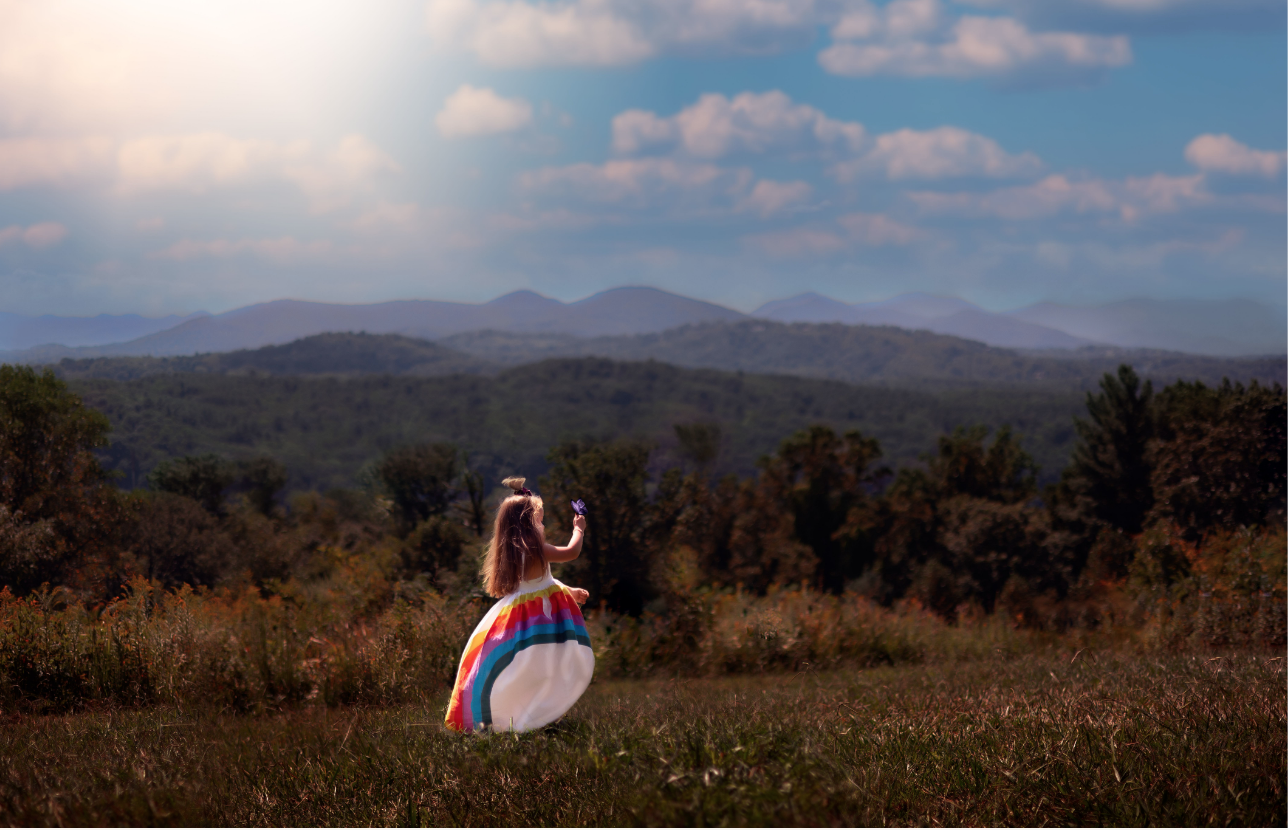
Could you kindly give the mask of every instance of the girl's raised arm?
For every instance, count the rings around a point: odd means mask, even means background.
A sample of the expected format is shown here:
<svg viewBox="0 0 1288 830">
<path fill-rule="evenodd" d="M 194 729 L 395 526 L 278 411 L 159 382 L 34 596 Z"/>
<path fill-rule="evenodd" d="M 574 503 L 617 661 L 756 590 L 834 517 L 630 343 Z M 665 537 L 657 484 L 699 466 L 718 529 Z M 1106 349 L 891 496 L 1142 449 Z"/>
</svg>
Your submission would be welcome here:
<svg viewBox="0 0 1288 830">
<path fill-rule="evenodd" d="M 557 563 L 575 560 L 580 555 L 586 522 L 585 516 L 575 515 L 573 519 L 574 526 L 571 538 L 567 545 L 560 547 L 545 543 L 543 552 L 547 561 Z"/>
</svg>

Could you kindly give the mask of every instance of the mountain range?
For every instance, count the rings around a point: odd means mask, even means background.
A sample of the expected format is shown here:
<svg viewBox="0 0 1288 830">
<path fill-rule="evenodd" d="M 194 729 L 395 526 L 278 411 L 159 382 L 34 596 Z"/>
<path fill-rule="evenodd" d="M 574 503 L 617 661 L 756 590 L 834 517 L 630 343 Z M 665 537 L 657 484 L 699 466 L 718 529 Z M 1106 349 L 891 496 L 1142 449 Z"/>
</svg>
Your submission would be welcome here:
<svg viewBox="0 0 1288 830">
<path fill-rule="evenodd" d="M 0 360 L 43 364 L 61 359 L 117 355 L 161 357 L 230 351 L 282 344 L 325 332 L 365 332 L 437 340 L 483 331 L 579 339 L 653 334 L 688 325 L 745 321 L 757 318 L 782 323 L 837 323 L 930 331 L 1004 348 L 1032 350 L 1074 350 L 1090 346 L 1160 349 L 1199 355 L 1284 355 L 1288 332 L 1285 315 L 1252 301 L 1129 300 L 1091 308 L 1043 303 L 1003 313 L 987 311 L 959 298 L 912 293 L 879 302 L 850 304 L 812 293 L 766 303 L 750 314 L 648 287 L 623 287 L 602 292 L 569 304 L 528 291 L 517 291 L 482 304 L 413 300 L 357 305 L 281 300 L 248 306 L 217 315 L 197 314 L 186 317 L 146 318 L 131 315 L 82 318 L 0 314 Z"/>
<path fill-rule="evenodd" d="M 109 343 L 125 342 L 176 327 L 192 319 L 208 316 L 203 312 L 185 316 L 173 315 L 158 317 L 146 317 L 135 314 L 115 315 L 102 314 L 91 317 L 62 317 L 53 315 L 29 316 L 0 312 L 0 350 L 23 350 L 42 345 L 55 344 L 67 347 L 97 346 Z"/>
<path fill-rule="evenodd" d="M 1180 379 L 1216 384 L 1226 377 L 1234 381 L 1284 382 L 1288 364 L 1283 357 L 1223 358 L 1158 351 L 1087 347 L 1074 351 L 1021 353 L 947 335 L 889 327 L 742 320 L 685 325 L 657 333 L 580 338 L 568 335 L 487 331 L 462 333 L 434 342 L 391 334 L 327 333 L 260 349 L 157 358 L 148 356 L 64 359 L 54 369 L 66 379 L 130 381 L 150 376 L 178 374 L 355 377 L 367 375 L 441 376 L 448 375 L 495 375 L 515 366 L 553 359 L 604 358 L 630 362 L 655 361 L 681 367 L 801 377 L 906 388 L 939 389 L 986 385 L 1086 391 L 1095 388 L 1104 374 L 1127 362 L 1159 387 Z"/>
</svg>

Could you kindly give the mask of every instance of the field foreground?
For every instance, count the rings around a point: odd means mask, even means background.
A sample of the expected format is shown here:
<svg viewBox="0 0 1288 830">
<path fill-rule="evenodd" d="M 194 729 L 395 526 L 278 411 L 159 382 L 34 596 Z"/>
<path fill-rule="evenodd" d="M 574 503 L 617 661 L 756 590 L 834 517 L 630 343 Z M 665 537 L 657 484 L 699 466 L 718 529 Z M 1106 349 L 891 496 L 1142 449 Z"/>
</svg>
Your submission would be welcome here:
<svg viewBox="0 0 1288 830">
<path fill-rule="evenodd" d="M 1285 825 L 1285 679 L 1283 659 L 1251 656 L 1145 658 L 1084 653 L 1059 657 L 997 657 L 983 661 L 760 677 L 596 683 L 562 723 L 532 735 L 459 736 L 442 729 L 443 698 L 392 709 L 313 707 L 254 715 L 159 707 L 40 717 L 11 716 L 0 731 L 0 825 L 627 825 L 631 824 L 1024 825 Z"/>
</svg>

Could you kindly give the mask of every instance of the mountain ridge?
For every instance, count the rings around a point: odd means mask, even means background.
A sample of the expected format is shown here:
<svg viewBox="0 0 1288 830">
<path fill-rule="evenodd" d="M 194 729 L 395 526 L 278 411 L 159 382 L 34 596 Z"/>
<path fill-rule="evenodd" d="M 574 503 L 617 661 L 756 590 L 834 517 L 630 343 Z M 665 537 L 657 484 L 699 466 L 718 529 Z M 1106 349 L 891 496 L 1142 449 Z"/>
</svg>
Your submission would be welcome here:
<svg viewBox="0 0 1288 830">
<path fill-rule="evenodd" d="M 0 360 L 39 363 L 60 359 L 120 355 L 165 357 L 230 351 L 276 345 L 327 332 L 366 332 L 438 340 L 471 332 L 491 331 L 593 337 L 652 334 L 691 324 L 762 319 L 783 323 L 840 323 L 848 325 L 888 326 L 960 337 L 997 347 L 1035 350 L 1076 349 L 1091 345 L 1155 349 L 1221 356 L 1276 355 L 1288 353 L 1288 324 L 1274 310 L 1251 301 L 1128 300 L 1091 308 L 1041 303 L 1007 312 L 991 312 L 957 298 L 910 292 L 876 302 L 849 304 L 812 292 L 765 303 L 749 315 L 727 307 L 644 286 L 626 286 L 603 291 L 569 304 L 523 289 L 480 304 L 426 300 L 399 300 L 370 304 L 338 304 L 286 299 L 248 306 L 215 315 L 191 315 L 169 328 L 149 332 L 131 340 L 95 345 L 70 346 L 50 344 L 0 353 Z M 48 318 L 48 326 L 87 326 L 99 318 Z M 0 337 L 22 323 L 15 315 L 0 316 Z M 131 318 L 129 325 L 160 326 L 167 318 Z"/>
<path fill-rule="evenodd" d="M 1213 384 L 1225 377 L 1240 381 L 1284 382 L 1288 364 L 1284 358 L 1244 359 L 1210 358 L 1158 351 L 1089 347 L 1077 352 L 1026 352 L 998 348 L 951 336 L 895 328 L 746 320 L 692 324 L 656 333 L 585 338 L 556 333 L 467 332 L 434 342 L 397 335 L 338 333 L 311 336 L 284 345 L 193 356 L 65 359 L 54 366 L 62 377 L 128 380 L 151 375 L 194 373 L 323 376 L 342 377 L 377 374 L 426 376 L 491 374 L 548 359 L 602 358 L 635 362 L 653 360 L 675 366 L 815 378 L 854 383 L 923 388 L 999 384 L 1090 389 L 1122 362 L 1132 363 L 1141 375 L 1163 385 L 1180 378 Z"/>
</svg>

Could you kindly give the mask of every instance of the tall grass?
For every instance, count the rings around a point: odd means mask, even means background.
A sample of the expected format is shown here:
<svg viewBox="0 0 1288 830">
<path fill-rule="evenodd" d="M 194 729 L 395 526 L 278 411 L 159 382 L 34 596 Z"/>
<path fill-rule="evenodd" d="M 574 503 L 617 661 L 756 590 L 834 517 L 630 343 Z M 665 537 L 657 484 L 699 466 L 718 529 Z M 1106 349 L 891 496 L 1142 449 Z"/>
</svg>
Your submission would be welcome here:
<svg viewBox="0 0 1288 830">
<path fill-rule="evenodd" d="M 393 707 L 288 707 L 250 716 L 206 706 L 94 709 L 80 714 L 11 717 L 0 732 L 0 823 L 26 825 L 167 824 L 305 826 L 342 825 L 960 825 L 1283 825 L 1285 818 L 1285 678 L 1282 659 L 1227 655 L 1219 659 L 1168 656 L 1143 658 L 1085 652 L 766 676 L 596 682 L 561 724 L 534 733 L 461 736 L 441 728 L 442 692 L 418 704 Z"/>
<path fill-rule="evenodd" d="M 419 701 L 451 685 L 463 644 L 489 603 L 477 598 L 454 599 L 432 590 L 399 586 L 383 609 L 366 612 L 360 591 L 343 597 L 317 586 L 281 585 L 273 595 L 248 587 L 236 592 L 160 591 L 137 579 L 121 598 L 100 608 L 85 607 L 60 590 L 42 591 L 22 599 L 0 592 L 0 707 L 40 712 L 66 711 L 96 700 L 126 705 L 207 703 L 247 711 L 284 703 L 391 704 Z M 856 595 L 831 596 L 798 588 L 774 590 L 762 598 L 739 591 L 691 593 L 672 608 L 636 619 L 601 611 L 588 612 L 588 625 L 597 656 L 597 677 L 697 676 L 911 663 L 931 658 L 983 657 L 998 649 L 1019 650 L 1030 638 L 995 619 L 954 627 L 917 608 L 883 609 Z"/>
<path fill-rule="evenodd" d="M 63 589 L 46 589 L 21 598 L 0 590 L 0 711 L 64 712 L 96 702 L 124 705 L 214 705 L 249 712 L 283 704 L 403 704 L 423 701 L 451 686 L 463 644 L 492 601 L 468 592 L 442 593 L 422 583 L 394 582 L 377 557 L 331 549 L 324 577 L 270 582 L 266 587 L 163 591 L 137 578 L 116 601 L 90 607 Z M 802 587 L 772 587 L 765 595 L 702 586 L 681 549 L 664 568 L 662 598 L 639 617 L 620 616 L 599 608 L 586 611 L 597 659 L 596 678 L 706 677 L 981 660 L 1001 654 L 1050 654 L 1053 650 L 1104 647 L 1162 653 L 1211 649 L 1283 649 L 1284 623 L 1282 572 L 1267 580 L 1262 562 L 1282 550 L 1282 534 L 1270 545 L 1235 534 L 1227 541 L 1228 555 L 1194 562 L 1193 577 L 1162 590 L 1104 591 L 1121 608 L 1101 619 L 1122 621 L 1060 635 L 1023 628 L 1004 615 L 963 614 L 951 625 L 912 602 L 885 609 L 856 594 L 829 595 Z M 1175 558 L 1179 542 L 1151 541 L 1154 559 Z"/>
<path fill-rule="evenodd" d="M 481 613 L 479 602 L 454 602 L 430 590 L 411 598 L 397 597 L 385 610 L 369 617 L 355 615 L 341 602 L 302 599 L 289 591 L 266 596 L 251 587 L 235 593 L 160 592 L 137 580 L 121 599 L 94 610 L 68 600 L 58 591 L 45 591 L 20 599 L 0 592 L 0 706 L 37 711 L 60 711 L 96 701 L 130 705 L 208 703 L 244 711 L 286 702 L 389 703 L 418 699 L 451 683 L 462 643 Z"/>
</svg>

